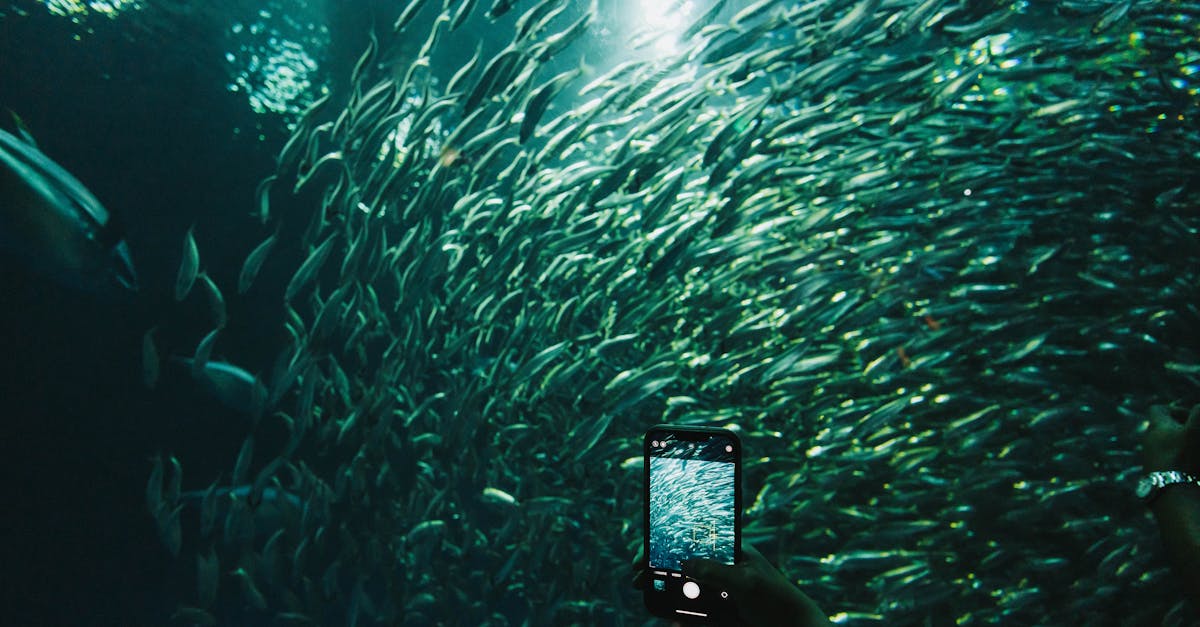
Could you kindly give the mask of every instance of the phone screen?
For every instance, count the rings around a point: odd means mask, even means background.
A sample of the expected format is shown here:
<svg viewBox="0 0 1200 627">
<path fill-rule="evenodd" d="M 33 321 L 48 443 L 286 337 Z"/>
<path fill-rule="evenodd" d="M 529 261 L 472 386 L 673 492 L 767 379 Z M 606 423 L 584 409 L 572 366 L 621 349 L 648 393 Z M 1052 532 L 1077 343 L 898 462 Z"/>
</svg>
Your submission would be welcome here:
<svg viewBox="0 0 1200 627">
<path fill-rule="evenodd" d="M 645 443 L 646 489 L 646 554 L 648 561 L 648 586 L 644 594 L 648 609 L 660 616 L 703 619 L 730 611 L 733 603 L 725 591 L 708 589 L 682 575 L 681 564 L 684 560 L 704 558 L 733 565 L 740 556 L 740 442 L 734 433 L 725 429 L 659 426 L 647 431 Z"/>
</svg>

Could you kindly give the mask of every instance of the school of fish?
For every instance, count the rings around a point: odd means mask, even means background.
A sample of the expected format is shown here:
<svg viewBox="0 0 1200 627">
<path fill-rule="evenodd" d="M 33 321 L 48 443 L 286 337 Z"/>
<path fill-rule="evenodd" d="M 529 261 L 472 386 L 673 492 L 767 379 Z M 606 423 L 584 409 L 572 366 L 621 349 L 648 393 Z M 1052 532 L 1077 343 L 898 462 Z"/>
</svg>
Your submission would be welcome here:
<svg viewBox="0 0 1200 627">
<path fill-rule="evenodd" d="M 270 371 L 254 374 L 237 365 L 237 346 L 220 346 L 226 302 L 189 230 L 174 295 L 203 290 L 214 324 L 183 364 L 200 384 L 249 417 L 241 452 L 221 477 L 185 477 L 182 460 L 166 451 L 154 461 L 145 496 L 164 543 L 195 574 L 172 619 L 175 624 L 507 625 L 652 624 L 629 580 L 641 533 L 641 434 L 658 422 L 734 427 L 746 449 L 744 535 L 840 624 L 1185 624 L 1189 612 L 1173 586 L 1153 521 L 1135 497 L 1137 430 L 1150 403 L 1197 396 L 1200 263 L 1200 3 L 1192 1 L 815 0 L 699 3 L 672 54 L 648 54 L 654 29 L 619 38 L 629 58 L 605 67 L 578 51 L 606 17 L 599 5 L 555 0 L 408 0 L 365 43 L 345 94 L 316 95 L 251 204 L 264 232 L 229 292 L 278 291 L 287 341 Z M 501 44 L 459 38 L 463 24 L 487 24 Z M 455 47 L 475 54 L 447 72 L 435 61 Z M 148 384 L 159 371 L 153 329 L 145 337 Z M 258 281 L 261 270 L 292 262 L 283 285 Z"/>
</svg>

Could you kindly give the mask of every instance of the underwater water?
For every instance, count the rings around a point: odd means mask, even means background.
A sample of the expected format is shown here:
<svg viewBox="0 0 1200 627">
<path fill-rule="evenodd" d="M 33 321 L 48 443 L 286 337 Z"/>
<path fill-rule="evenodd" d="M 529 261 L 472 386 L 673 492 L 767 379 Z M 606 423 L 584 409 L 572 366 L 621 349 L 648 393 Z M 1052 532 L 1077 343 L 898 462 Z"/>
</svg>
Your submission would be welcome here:
<svg viewBox="0 0 1200 627">
<path fill-rule="evenodd" d="M 923 0 L 650 2 L 597 0 L 23 1 L 0 3 L 0 104 L 18 115 L 38 149 L 84 184 L 118 219 L 80 226 L 129 244 L 139 290 L 78 289 L 65 268 L 11 245 L 0 258 L 5 424 L 4 606 L 14 624 L 423 625 L 653 625 L 629 579 L 642 535 L 642 433 L 659 422 L 735 428 L 744 448 L 743 536 L 842 625 L 1192 624 L 1150 515 L 1135 496 L 1140 428 L 1150 404 L 1200 401 L 1200 181 L 1200 4 L 1189 2 Z M 11 192 L 0 186 L 2 226 L 20 223 Z"/>
</svg>

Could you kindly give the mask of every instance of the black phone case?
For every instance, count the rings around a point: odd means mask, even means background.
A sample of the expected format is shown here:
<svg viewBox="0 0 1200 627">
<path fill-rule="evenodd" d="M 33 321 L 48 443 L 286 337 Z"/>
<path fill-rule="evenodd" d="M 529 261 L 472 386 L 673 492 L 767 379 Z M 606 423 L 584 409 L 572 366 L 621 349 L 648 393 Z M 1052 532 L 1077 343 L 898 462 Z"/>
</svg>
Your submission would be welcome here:
<svg viewBox="0 0 1200 627">
<path fill-rule="evenodd" d="M 641 566 L 647 574 L 643 591 L 644 606 L 654 615 L 688 624 L 722 624 L 736 613 L 736 598 L 708 607 L 709 616 L 704 618 L 687 616 L 675 612 L 673 608 L 652 601 L 652 583 L 653 577 L 649 576 L 650 542 L 650 444 L 653 434 L 670 432 L 683 440 L 705 440 L 714 435 L 728 436 L 734 441 L 736 449 L 735 476 L 735 564 L 742 561 L 741 541 L 742 537 L 742 443 L 736 432 L 723 428 L 682 425 L 659 424 L 647 429 L 643 439 L 643 546 L 644 560 Z"/>
</svg>

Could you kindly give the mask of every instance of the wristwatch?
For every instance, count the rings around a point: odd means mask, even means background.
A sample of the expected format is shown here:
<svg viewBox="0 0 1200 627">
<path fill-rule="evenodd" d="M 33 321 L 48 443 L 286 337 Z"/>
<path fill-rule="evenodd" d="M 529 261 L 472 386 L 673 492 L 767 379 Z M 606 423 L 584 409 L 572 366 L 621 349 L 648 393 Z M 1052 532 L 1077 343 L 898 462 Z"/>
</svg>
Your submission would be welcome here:
<svg viewBox="0 0 1200 627">
<path fill-rule="evenodd" d="M 1151 503 L 1163 488 L 1174 484 L 1187 483 L 1200 486 L 1200 478 L 1190 474 L 1178 471 L 1155 471 L 1148 474 L 1139 481 L 1135 493 L 1147 504 Z"/>
</svg>

